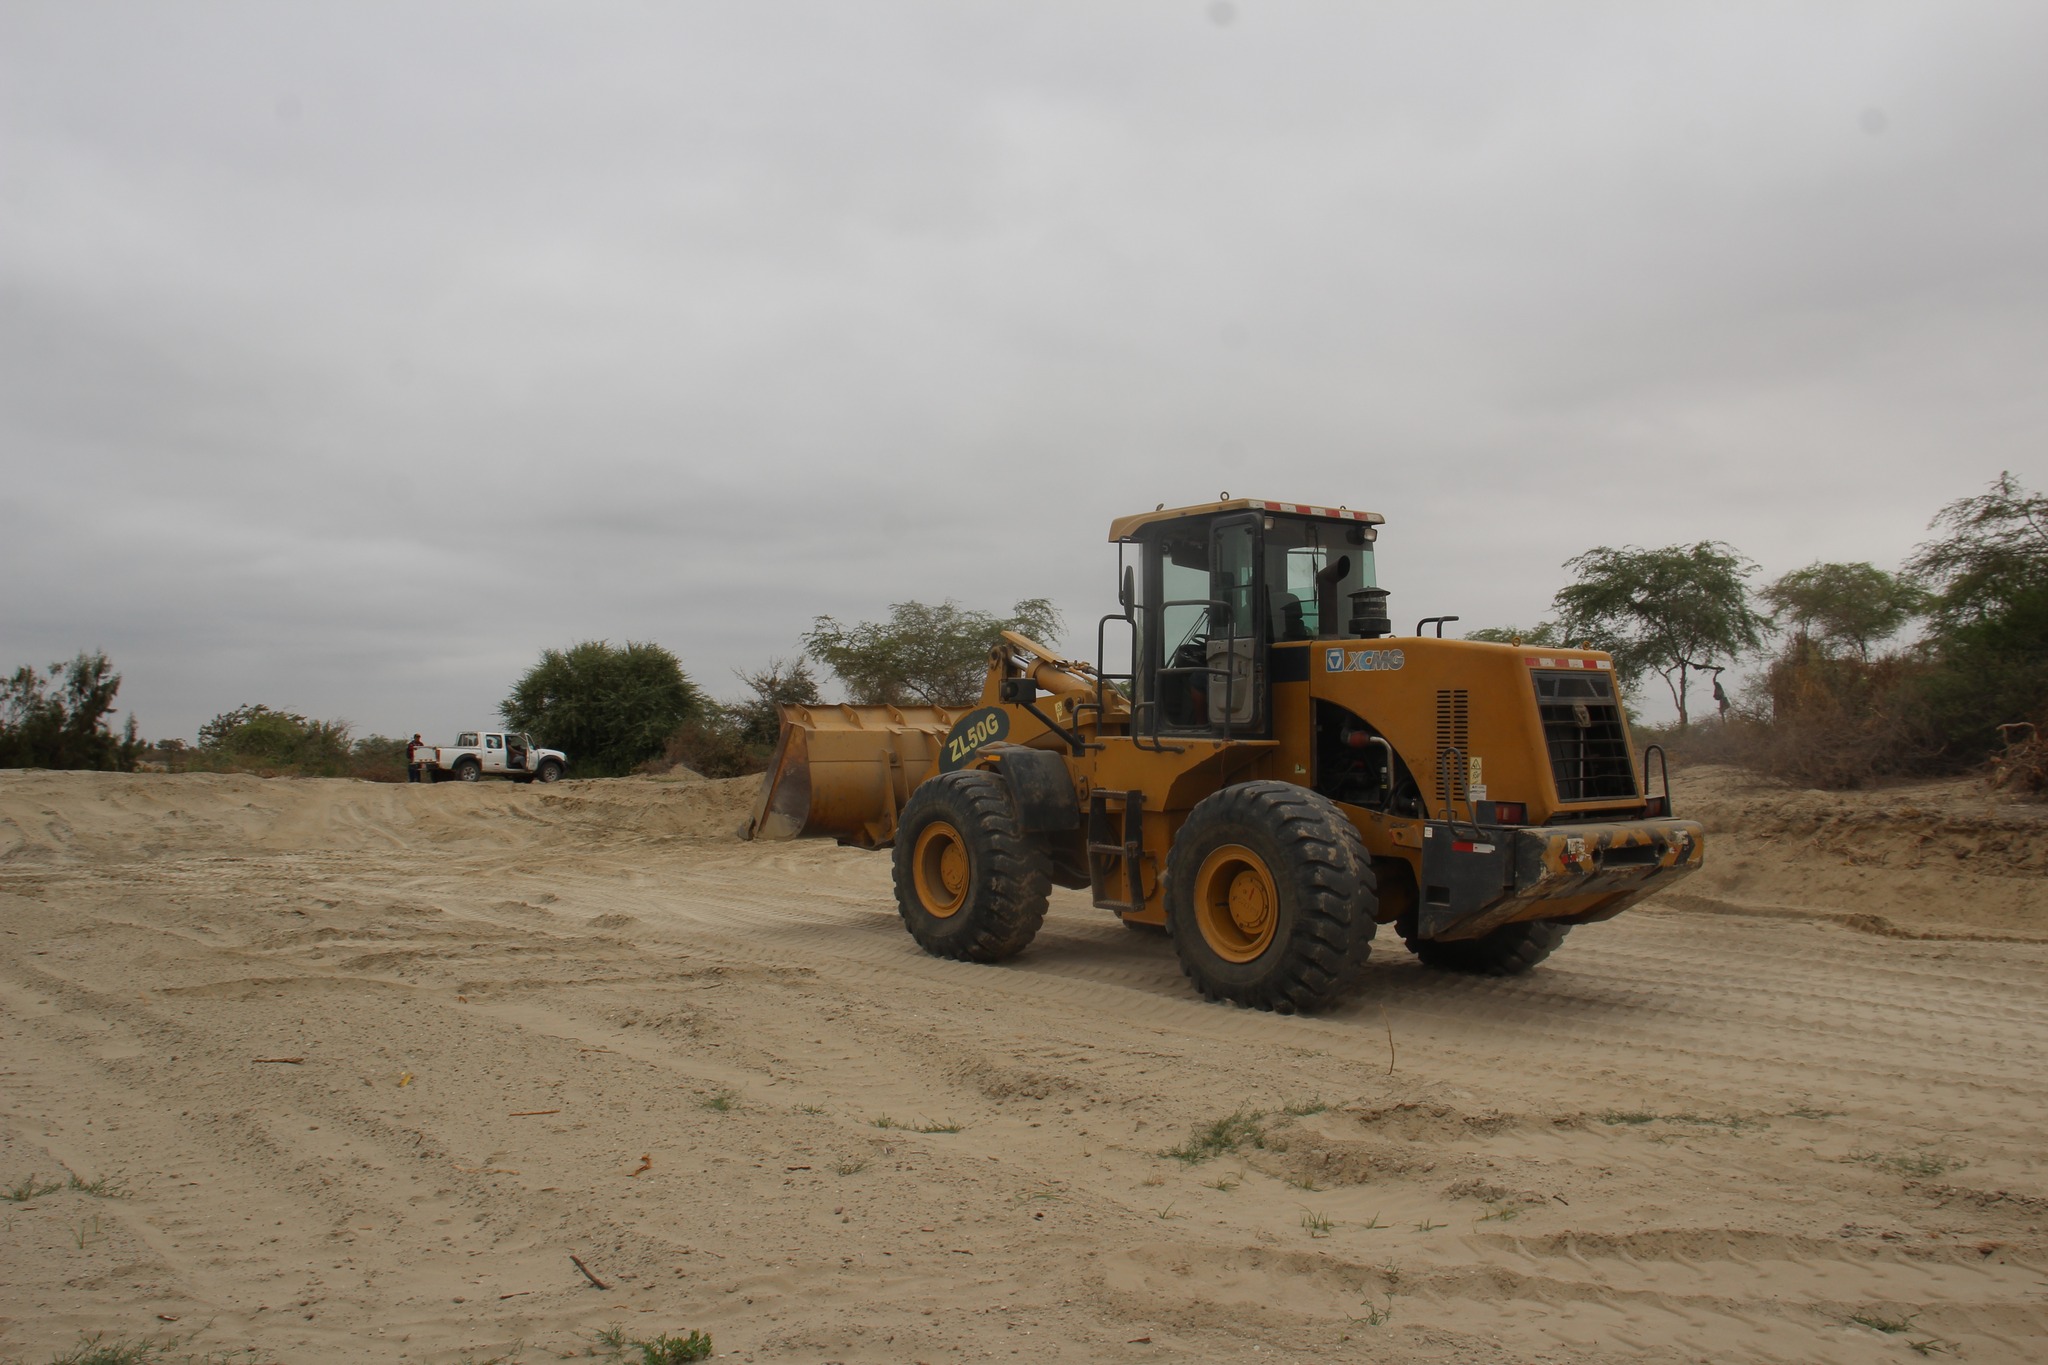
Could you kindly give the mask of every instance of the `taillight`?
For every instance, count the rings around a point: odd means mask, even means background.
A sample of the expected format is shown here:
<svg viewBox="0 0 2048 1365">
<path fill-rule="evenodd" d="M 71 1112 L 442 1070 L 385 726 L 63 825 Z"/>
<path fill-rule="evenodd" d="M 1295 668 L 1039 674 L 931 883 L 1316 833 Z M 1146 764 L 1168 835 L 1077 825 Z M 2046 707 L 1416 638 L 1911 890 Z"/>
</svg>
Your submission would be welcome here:
<svg viewBox="0 0 2048 1365">
<path fill-rule="evenodd" d="M 1481 823 L 1495 825 L 1524 825 L 1529 822 L 1526 803 L 1514 802 L 1485 802 L 1480 804 L 1479 818 Z"/>
</svg>

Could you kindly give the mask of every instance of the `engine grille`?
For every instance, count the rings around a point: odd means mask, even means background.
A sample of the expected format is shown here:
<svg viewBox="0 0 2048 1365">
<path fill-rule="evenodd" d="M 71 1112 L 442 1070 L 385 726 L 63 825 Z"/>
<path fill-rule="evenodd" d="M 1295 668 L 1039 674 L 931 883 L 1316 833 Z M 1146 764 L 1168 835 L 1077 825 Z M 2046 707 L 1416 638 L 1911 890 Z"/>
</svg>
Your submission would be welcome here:
<svg viewBox="0 0 2048 1365">
<path fill-rule="evenodd" d="M 1471 755 L 1469 733 L 1469 692 L 1465 689 L 1436 691 L 1436 729 L 1438 773 L 1448 777 L 1450 790 L 1439 794 L 1439 799 L 1448 802 L 1461 802 L 1470 799 L 1467 788 L 1468 766 Z M 1445 754 L 1454 747 L 1460 756 L 1448 765 L 1445 773 Z"/>
<path fill-rule="evenodd" d="M 1560 802 L 1574 802 L 1636 798 L 1638 793 L 1619 705 L 1614 693 L 1612 675 L 1605 672 L 1536 671 L 1533 675 L 1549 758 Z"/>
</svg>

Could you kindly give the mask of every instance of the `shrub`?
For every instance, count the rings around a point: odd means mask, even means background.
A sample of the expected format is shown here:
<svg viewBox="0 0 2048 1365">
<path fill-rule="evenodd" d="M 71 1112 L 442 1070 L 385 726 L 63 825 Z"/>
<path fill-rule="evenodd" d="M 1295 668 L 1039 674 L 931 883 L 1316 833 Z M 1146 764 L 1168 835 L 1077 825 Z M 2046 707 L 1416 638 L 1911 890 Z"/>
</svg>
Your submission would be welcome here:
<svg viewBox="0 0 2048 1365">
<path fill-rule="evenodd" d="M 642 765 L 642 771 L 657 773 L 683 766 L 707 778 L 726 778 L 762 771 L 763 763 L 726 716 L 720 714 L 688 722 L 668 738 L 661 757 Z"/>
<path fill-rule="evenodd" d="M 579 773 L 591 776 L 621 776 L 663 753 L 670 738 L 688 722 L 702 718 L 707 707 L 701 693 L 684 673 L 676 656 L 656 644 L 631 642 L 615 647 L 604 641 L 588 641 L 567 650 L 546 650 L 537 664 L 519 679 L 500 709 L 508 726 L 528 732 L 539 745 L 564 750 Z"/>
<path fill-rule="evenodd" d="M 739 676 L 753 694 L 750 698 L 724 709 L 736 728 L 741 742 L 758 752 L 763 762 L 778 741 L 780 728 L 779 708 L 783 703 L 815 707 L 821 700 L 818 685 L 806 659 L 800 657 L 795 660 L 772 659 L 761 669 L 752 673 L 741 672 Z"/>
<path fill-rule="evenodd" d="M 258 772 L 263 774 L 334 777 L 351 775 L 353 752 L 347 723 L 340 721 L 322 721 L 256 704 L 245 704 L 209 720 L 198 732 L 198 745 L 204 766 L 218 770 Z"/>
</svg>

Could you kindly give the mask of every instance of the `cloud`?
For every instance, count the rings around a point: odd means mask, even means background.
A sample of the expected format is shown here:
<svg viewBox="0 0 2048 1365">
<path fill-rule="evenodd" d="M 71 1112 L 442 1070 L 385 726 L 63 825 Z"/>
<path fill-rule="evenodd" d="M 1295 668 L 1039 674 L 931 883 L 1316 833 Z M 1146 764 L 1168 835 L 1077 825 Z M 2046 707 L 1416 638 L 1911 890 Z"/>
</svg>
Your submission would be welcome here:
<svg viewBox="0 0 2048 1365">
<path fill-rule="evenodd" d="M 2 664 L 108 648 L 148 734 L 189 734 L 216 710 L 258 700 L 397 734 L 475 724 L 543 647 L 598 637 L 660 640 L 716 693 L 824 614 L 871 616 L 910 596 L 990 607 L 1048 594 L 1084 629 L 1114 598 L 1112 515 L 1233 493 L 1367 505 L 1389 516 L 1381 569 L 1399 615 L 1530 621 L 1542 612 L 1565 558 L 1593 544 L 1726 538 L 1778 573 L 1824 555 L 1897 563 L 1935 508 L 2008 468 L 2039 474 L 2048 412 L 2034 373 L 2048 337 L 2048 96 L 2032 71 L 2048 22 L 2034 7 L 1688 8 L 1236 5 L 1227 24 L 1193 3 L 996 10 L 884 5 L 697 8 L 408 7 L 16 8 L 0 18 L 0 563 Z"/>
</svg>

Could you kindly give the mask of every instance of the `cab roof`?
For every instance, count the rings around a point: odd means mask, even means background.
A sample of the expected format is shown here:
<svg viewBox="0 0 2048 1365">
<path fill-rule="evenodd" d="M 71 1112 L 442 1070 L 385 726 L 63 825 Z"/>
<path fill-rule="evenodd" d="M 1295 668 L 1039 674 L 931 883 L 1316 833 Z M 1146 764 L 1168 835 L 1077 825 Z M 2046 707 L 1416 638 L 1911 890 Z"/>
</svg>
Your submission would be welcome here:
<svg viewBox="0 0 2048 1365">
<path fill-rule="evenodd" d="M 1244 511 L 1263 511 L 1382 525 L 1385 519 L 1378 513 L 1351 510 L 1343 507 L 1329 507 L 1241 498 L 1176 508 L 1160 508 L 1152 512 L 1132 515 L 1112 520 L 1109 537 L 1110 542 L 1122 542 L 1134 539 L 1138 531 L 1147 526 L 1168 521 L 1223 512 Z"/>
</svg>

